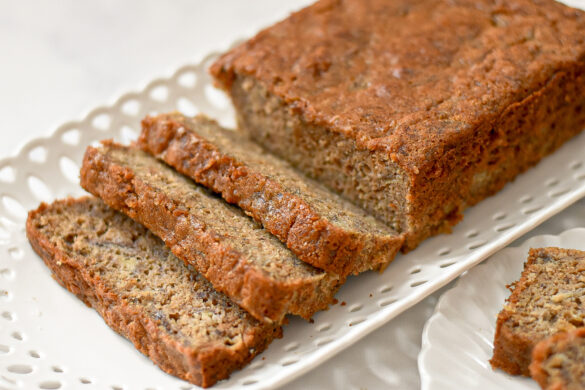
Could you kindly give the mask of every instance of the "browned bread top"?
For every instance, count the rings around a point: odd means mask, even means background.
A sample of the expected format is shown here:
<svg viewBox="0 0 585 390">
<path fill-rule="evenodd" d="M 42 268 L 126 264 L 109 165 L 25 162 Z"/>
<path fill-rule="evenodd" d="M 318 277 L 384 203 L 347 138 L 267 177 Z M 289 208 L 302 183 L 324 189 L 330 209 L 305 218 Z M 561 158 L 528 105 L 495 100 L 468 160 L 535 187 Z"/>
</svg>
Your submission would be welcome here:
<svg viewBox="0 0 585 390">
<path fill-rule="evenodd" d="M 81 171 L 81 184 L 88 191 L 101 198 L 110 206 L 125 213 L 148 228 L 165 242 L 177 257 L 192 265 L 212 283 L 215 289 L 224 293 L 259 320 L 282 321 L 286 313 L 298 314 L 308 319 L 317 311 L 328 307 L 342 281 L 338 275 L 326 273 L 301 261 L 276 238 L 241 211 L 143 151 L 106 142 L 101 148 L 88 147 Z"/>
<path fill-rule="evenodd" d="M 494 368 L 500 368 L 511 374 L 529 376 L 529 367 L 534 346 L 540 341 L 558 332 L 571 330 L 585 325 L 585 312 L 582 307 L 585 300 L 585 251 L 549 247 L 530 250 L 529 255 L 520 279 L 512 287 L 512 292 L 505 306 L 498 316 L 494 341 L 494 354 L 490 362 Z"/>
<path fill-rule="evenodd" d="M 267 346 L 273 338 L 281 335 L 280 327 L 260 322 L 233 303 L 223 294 L 217 292 L 201 275 L 178 259 L 165 247 L 164 243 L 142 226 L 110 208 L 97 198 L 59 200 L 50 205 L 42 204 L 37 210 L 30 212 L 27 222 L 27 234 L 32 246 L 50 268 L 57 281 L 99 312 L 110 327 L 131 341 L 141 351 L 167 372 L 198 385 L 206 387 L 229 376 L 230 372 L 241 367 Z"/>
<path fill-rule="evenodd" d="M 529 367 L 532 378 L 538 382 L 542 389 L 547 390 L 581 390 L 585 388 L 585 328 L 578 328 L 567 332 L 560 332 L 538 343 L 533 350 L 532 361 Z"/>
<path fill-rule="evenodd" d="M 299 114 L 309 123 L 325 127 L 355 140 L 360 148 L 385 150 L 392 159 L 412 174 L 423 171 L 442 155 L 468 139 L 468 133 L 480 129 L 488 141 L 490 126 L 510 106 L 536 93 L 560 72 L 577 63 L 582 70 L 585 65 L 585 13 L 551 0 L 516 0 L 504 1 L 482 0 L 392 0 L 321 0 L 260 33 L 223 56 L 212 66 L 211 71 L 226 90 L 237 75 L 246 75 L 260 81 L 269 92 L 283 99 L 292 111 Z"/>
<path fill-rule="evenodd" d="M 395 256 L 402 244 L 403 237 L 364 211 L 293 168 L 286 162 L 268 153 L 239 133 L 222 128 L 214 121 L 203 116 L 188 118 L 178 113 L 171 113 L 145 118 L 142 123 L 143 130 L 138 142 L 140 147 L 206 187 L 220 194 L 228 203 L 235 203 L 277 237 L 302 260 L 319 268 L 342 275 L 385 267 Z"/>
</svg>

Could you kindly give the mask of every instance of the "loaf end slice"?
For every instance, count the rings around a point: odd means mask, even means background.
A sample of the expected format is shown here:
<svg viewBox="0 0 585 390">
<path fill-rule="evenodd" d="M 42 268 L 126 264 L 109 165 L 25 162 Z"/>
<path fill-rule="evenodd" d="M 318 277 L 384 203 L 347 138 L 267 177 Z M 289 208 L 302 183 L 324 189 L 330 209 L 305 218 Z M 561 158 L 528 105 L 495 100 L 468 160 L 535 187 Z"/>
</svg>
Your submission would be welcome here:
<svg viewBox="0 0 585 390">
<path fill-rule="evenodd" d="M 163 240 L 177 257 L 192 265 L 212 283 L 216 290 L 221 291 L 258 319 L 281 322 L 287 313 L 297 314 L 308 319 L 317 311 L 327 308 L 343 280 L 337 275 L 321 271 L 301 261 L 276 238 L 241 211 L 143 151 L 106 142 L 101 148 L 88 147 L 81 170 L 81 184 L 88 191 L 101 198 L 109 205 L 141 223 Z"/>
<path fill-rule="evenodd" d="M 538 343 L 533 350 L 532 361 L 530 365 L 530 372 L 533 379 L 538 382 L 542 389 L 549 390 L 579 390 L 585 388 L 585 328 L 578 328 L 568 332 L 560 332 Z"/>
<path fill-rule="evenodd" d="M 281 336 L 281 328 L 255 319 L 228 299 L 224 294 L 218 292 L 198 273 L 178 259 L 166 248 L 163 242 L 138 223 L 111 209 L 97 198 L 86 198 L 57 201 L 50 205 L 44 203 L 36 210 L 30 212 L 26 226 L 27 235 L 33 248 L 51 270 L 55 279 L 100 314 L 111 328 L 132 342 L 138 350 L 147 356 L 164 371 L 200 386 L 207 387 L 222 379 L 227 378 L 232 371 L 240 368 L 268 346 L 273 338 Z"/>
<path fill-rule="evenodd" d="M 201 115 L 194 118 L 187 118 L 177 112 L 145 118 L 142 122 L 142 133 L 137 144 L 145 151 L 157 157 L 202 185 L 220 194 L 227 202 L 236 204 L 278 238 L 302 260 L 318 268 L 342 275 L 355 274 L 372 269 L 382 269 L 392 261 L 403 243 L 404 237 L 361 209 L 296 170 L 288 163 L 271 155 L 241 134 L 220 127 L 216 122 Z"/>
<path fill-rule="evenodd" d="M 521 277 L 513 286 L 513 290 L 505 306 L 498 316 L 494 341 L 494 353 L 490 362 L 493 368 L 499 368 L 511 374 L 529 376 L 529 367 L 534 346 L 543 339 L 562 331 L 568 331 L 584 326 L 585 316 L 583 305 L 585 298 L 585 251 L 549 247 L 545 248 L 531 249 Z"/>
</svg>

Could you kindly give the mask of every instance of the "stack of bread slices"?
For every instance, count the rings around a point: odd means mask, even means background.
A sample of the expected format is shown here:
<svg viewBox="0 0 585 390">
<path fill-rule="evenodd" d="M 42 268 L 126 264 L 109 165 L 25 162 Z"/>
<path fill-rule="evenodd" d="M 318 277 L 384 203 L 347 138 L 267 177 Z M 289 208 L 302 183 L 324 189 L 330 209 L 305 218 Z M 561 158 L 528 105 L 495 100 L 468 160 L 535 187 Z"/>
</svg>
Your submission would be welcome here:
<svg viewBox="0 0 585 390">
<path fill-rule="evenodd" d="M 333 302 L 335 293 L 349 275 L 369 270 L 383 270 L 403 245 L 404 237 L 351 203 L 298 172 L 287 163 L 267 153 L 240 134 L 220 127 L 216 122 L 203 116 L 188 118 L 176 112 L 143 119 L 141 137 L 133 146 L 123 146 L 107 140 L 98 147 L 87 147 L 81 170 L 81 186 L 98 198 L 69 199 L 42 206 L 28 215 L 27 232 L 32 245 L 51 269 L 59 282 L 99 312 L 110 326 L 130 340 L 164 370 L 198 385 L 209 386 L 245 364 L 281 334 L 281 327 L 287 314 L 295 314 L 307 319 Z"/>
</svg>

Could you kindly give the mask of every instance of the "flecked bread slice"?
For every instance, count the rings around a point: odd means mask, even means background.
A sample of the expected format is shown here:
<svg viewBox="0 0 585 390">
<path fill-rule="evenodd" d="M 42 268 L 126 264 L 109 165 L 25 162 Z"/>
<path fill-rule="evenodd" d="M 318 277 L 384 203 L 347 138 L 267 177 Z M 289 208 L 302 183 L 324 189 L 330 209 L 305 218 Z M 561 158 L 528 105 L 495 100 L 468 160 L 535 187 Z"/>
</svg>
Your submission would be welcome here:
<svg viewBox="0 0 585 390">
<path fill-rule="evenodd" d="M 281 336 L 281 328 L 255 319 L 212 287 L 201 275 L 172 255 L 163 242 L 138 223 L 111 209 L 98 199 L 85 197 L 77 200 L 70 199 L 58 201 L 50 205 L 44 204 L 29 214 L 26 226 L 27 234 L 33 248 L 42 258 L 58 282 L 98 312 L 111 328 L 134 343 L 135 347 L 166 372 L 203 387 L 211 386 L 248 362 L 265 348 L 273 338 Z"/>
<path fill-rule="evenodd" d="M 532 378 L 539 383 L 542 389 L 547 390 L 581 390 L 585 388 L 585 328 L 577 328 L 571 331 L 558 333 L 538 343 L 534 348 L 532 356 L 532 361 L 529 367 Z"/>
<path fill-rule="evenodd" d="M 200 115 L 194 118 L 187 118 L 177 112 L 145 118 L 142 123 L 142 133 L 137 143 L 143 150 L 154 155 L 200 184 L 220 194 L 227 202 L 236 204 L 278 238 L 302 260 L 316 267 L 342 275 L 354 274 L 371 269 L 383 269 L 391 262 L 402 245 L 404 237 L 356 206 L 313 180 L 298 172 L 288 163 L 269 154 L 241 134 L 222 128 L 214 121 Z"/>
<path fill-rule="evenodd" d="M 498 316 L 494 341 L 494 353 L 490 362 L 492 367 L 501 369 L 511 374 L 529 376 L 529 367 L 534 346 L 540 341 L 558 332 L 571 330 L 585 325 L 585 312 L 583 304 L 585 300 L 585 251 L 549 247 L 530 250 L 529 255 L 520 279 L 512 286 L 513 290 L 505 306 Z"/>
<path fill-rule="evenodd" d="M 342 281 L 339 276 L 319 270 L 301 261 L 276 238 L 236 207 L 230 205 L 207 190 L 141 150 L 105 142 L 101 148 L 88 147 L 81 171 L 81 184 L 88 191 L 101 198 L 110 206 L 121 211 L 144 225 L 163 240 L 179 258 L 192 265 L 212 283 L 215 289 L 224 293 L 255 317 L 262 320 L 281 321 L 287 313 L 297 314 L 308 319 L 317 311 L 327 308 Z"/>
</svg>

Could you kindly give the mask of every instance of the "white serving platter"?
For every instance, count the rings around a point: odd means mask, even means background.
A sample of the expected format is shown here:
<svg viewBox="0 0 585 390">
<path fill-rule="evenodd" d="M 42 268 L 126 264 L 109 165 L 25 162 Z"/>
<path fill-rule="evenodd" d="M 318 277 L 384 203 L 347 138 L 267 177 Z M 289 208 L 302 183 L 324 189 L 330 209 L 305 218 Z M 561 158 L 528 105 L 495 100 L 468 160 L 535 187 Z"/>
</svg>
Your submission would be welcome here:
<svg viewBox="0 0 585 390">
<path fill-rule="evenodd" d="M 225 96 L 215 90 L 205 70 L 218 54 L 214 52 L 200 63 L 181 67 L 171 77 L 155 79 L 140 91 L 124 94 L 112 104 L 96 108 L 81 120 L 64 123 L 50 137 L 32 140 L 14 157 L 0 161 L 0 388 L 52 389 L 80 388 L 141 389 L 176 389 L 191 388 L 188 384 L 164 374 L 134 350 L 130 344 L 109 330 L 94 312 L 84 306 L 51 279 L 49 272 L 29 246 L 24 233 L 26 210 L 36 208 L 40 201 L 84 194 L 78 185 L 79 164 L 86 146 L 106 137 L 129 143 L 137 135 L 141 118 L 148 113 L 163 112 L 177 109 L 189 115 L 201 112 L 218 119 L 223 125 L 233 126 L 233 111 Z M 507 186 L 499 193 L 467 211 L 463 222 L 456 226 L 452 234 L 429 239 L 415 251 L 397 258 L 383 274 L 371 272 L 350 279 L 336 296 L 341 303 L 316 315 L 313 324 L 294 318 L 286 328 L 284 338 L 275 342 L 249 366 L 214 387 L 258 389 L 275 388 L 310 370 L 398 315 L 512 241 L 585 195 L 585 133 L 569 142 L 554 154 Z"/>
</svg>

